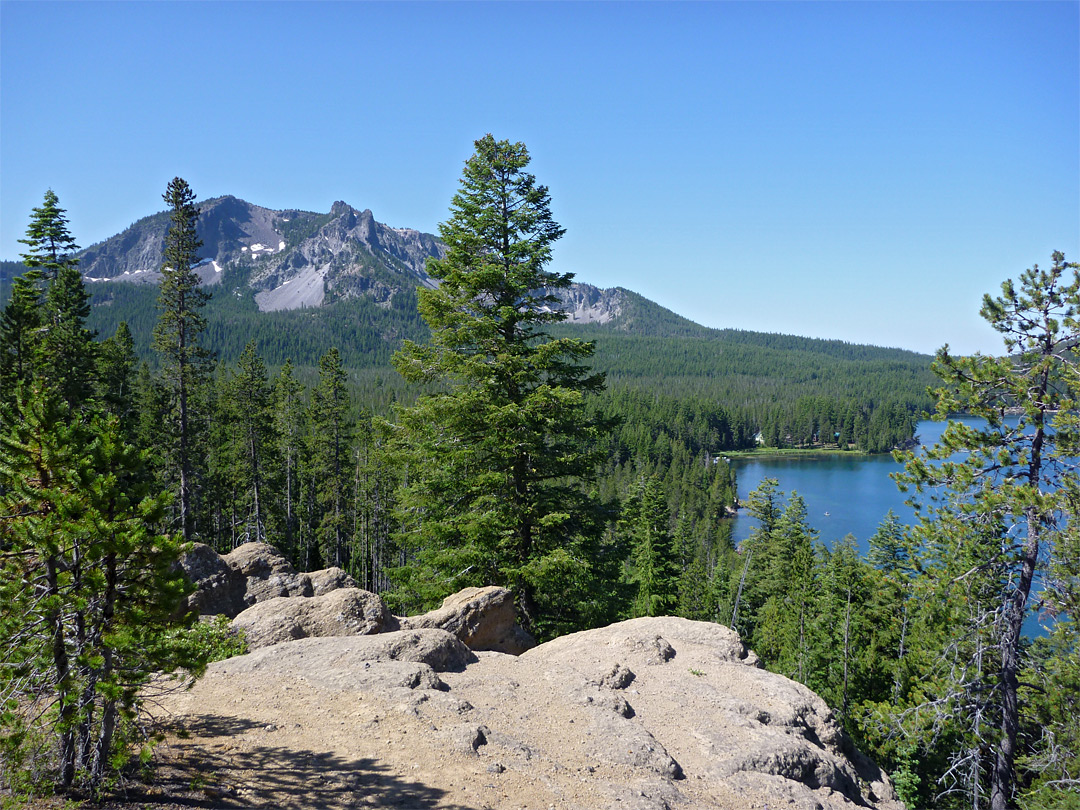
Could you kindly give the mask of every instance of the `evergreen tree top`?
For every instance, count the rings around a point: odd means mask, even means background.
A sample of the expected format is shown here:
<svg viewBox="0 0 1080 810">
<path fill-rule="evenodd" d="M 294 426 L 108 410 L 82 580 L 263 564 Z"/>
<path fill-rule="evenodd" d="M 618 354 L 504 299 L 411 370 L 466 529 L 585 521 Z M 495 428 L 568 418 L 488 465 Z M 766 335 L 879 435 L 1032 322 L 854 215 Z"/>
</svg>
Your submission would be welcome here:
<svg viewBox="0 0 1080 810">
<path fill-rule="evenodd" d="M 69 232 L 65 209 L 59 207 L 57 195 L 50 188 L 45 194 L 42 206 L 32 209 L 32 215 L 26 238 L 17 241 L 28 246 L 28 252 L 20 255 L 24 264 L 30 268 L 44 268 L 47 278 L 55 278 L 57 271 L 63 266 L 74 266 L 78 261 L 72 256 L 79 248 Z"/>
<path fill-rule="evenodd" d="M 448 221 L 439 225 L 440 236 L 449 248 L 444 260 L 429 260 L 428 273 L 444 282 L 448 290 L 492 306 L 490 311 L 504 321 L 517 323 L 516 312 L 528 313 L 534 318 L 544 308 L 554 309 L 558 302 L 556 298 L 543 292 L 544 288 L 566 288 L 571 282 L 573 274 L 561 274 L 545 269 L 551 258 L 552 246 L 566 231 L 553 220 L 547 186 L 538 185 L 534 176 L 524 170 L 531 160 L 524 144 L 496 140 L 489 134 L 475 142 L 476 152 L 466 162 L 458 191 L 452 199 Z"/>
</svg>

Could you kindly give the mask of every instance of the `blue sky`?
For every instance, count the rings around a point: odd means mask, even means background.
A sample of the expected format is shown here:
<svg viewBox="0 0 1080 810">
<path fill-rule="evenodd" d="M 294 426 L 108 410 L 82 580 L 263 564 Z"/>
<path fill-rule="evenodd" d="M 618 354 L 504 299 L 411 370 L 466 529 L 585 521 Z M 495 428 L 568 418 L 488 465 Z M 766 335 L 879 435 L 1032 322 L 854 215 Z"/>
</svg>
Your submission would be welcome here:
<svg viewBox="0 0 1080 810">
<path fill-rule="evenodd" d="M 599 286 L 625 286 L 705 325 L 825 337 L 930 351 L 947 342 L 958 352 L 997 351 L 1001 341 L 977 316 L 982 294 L 1058 249 L 1074 260 L 1080 251 L 1080 3 L 857 3 L 543 3 L 33 2 L 0 1 L 0 258 L 17 258 L 30 212 L 50 186 L 58 193 L 79 244 L 89 245 L 164 207 L 160 197 L 173 175 L 187 179 L 201 199 L 229 193 L 264 206 L 328 211 L 335 199 L 371 210 L 382 223 L 436 231 L 475 139 L 487 133 L 528 144 L 537 178 L 551 189 L 555 216 L 568 232 L 555 251 L 555 267 Z"/>
</svg>

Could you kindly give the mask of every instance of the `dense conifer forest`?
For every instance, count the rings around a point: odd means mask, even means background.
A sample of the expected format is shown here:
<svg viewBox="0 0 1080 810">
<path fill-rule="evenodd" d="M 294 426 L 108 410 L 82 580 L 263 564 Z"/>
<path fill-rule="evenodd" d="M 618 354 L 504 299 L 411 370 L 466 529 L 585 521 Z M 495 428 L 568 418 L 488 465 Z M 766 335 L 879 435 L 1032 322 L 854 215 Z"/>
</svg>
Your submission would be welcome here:
<svg viewBox="0 0 1080 810">
<path fill-rule="evenodd" d="M 171 565 L 189 540 L 226 552 L 248 541 L 272 542 L 302 571 L 337 564 L 400 612 L 418 612 L 466 585 L 499 584 L 514 590 L 523 624 L 541 638 L 634 616 L 672 614 L 733 626 L 771 669 L 810 686 L 827 700 L 857 744 L 891 772 L 902 799 L 913 807 L 1076 808 L 1080 771 L 1080 669 L 1074 620 L 1080 607 L 1080 557 L 1074 520 L 1080 482 L 1056 454 L 1076 455 L 1076 267 L 1057 254 L 1051 271 L 1031 271 L 984 306 L 984 315 L 1013 342 L 1007 359 L 937 357 L 933 378 L 925 356 L 837 342 L 704 328 L 642 303 L 606 326 L 567 326 L 545 291 L 570 285 L 570 277 L 549 269 L 550 245 L 562 235 L 522 144 L 478 140 L 441 234 L 449 253 L 428 266 L 439 287 L 395 297 L 389 308 L 358 298 L 290 312 L 258 313 L 241 268 L 226 268 L 220 287 L 200 288 L 190 269 L 198 258 L 193 191 L 177 177 L 165 192 L 171 215 L 162 285 L 83 284 L 62 208 L 52 191 L 32 214 L 23 264 L 2 267 L 8 280 L 0 331 L 0 595 L 10 607 L 0 620 L 1 784 L 24 794 L 49 785 L 101 794 L 139 746 L 138 697 L 151 672 L 181 666 L 196 672 L 210 658 L 235 651 L 227 637 L 174 611 L 183 587 Z M 801 500 L 765 480 L 745 505 L 759 526 L 738 549 L 730 537 L 737 482 L 722 453 L 764 446 L 879 452 L 905 449 L 919 414 L 936 406 L 941 416 L 963 409 L 989 419 L 987 431 L 949 430 L 937 466 L 908 452 L 905 482 L 925 505 L 919 526 L 885 520 L 862 559 L 850 538 L 828 549 L 818 539 Z M 1018 633 L 1036 568 L 1043 586 L 1037 598 L 1051 630 L 1035 641 Z M 999 416 L 1008 408 L 1026 414 L 1020 430 L 1006 429 Z"/>
</svg>

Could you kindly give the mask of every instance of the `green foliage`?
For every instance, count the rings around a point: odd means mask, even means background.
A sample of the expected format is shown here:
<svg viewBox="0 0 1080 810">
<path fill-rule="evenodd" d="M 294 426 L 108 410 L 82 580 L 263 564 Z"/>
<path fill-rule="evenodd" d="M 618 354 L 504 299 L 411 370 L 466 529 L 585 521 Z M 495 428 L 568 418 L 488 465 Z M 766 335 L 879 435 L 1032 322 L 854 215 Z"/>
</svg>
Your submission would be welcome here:
<svg viewBox="0 0 1080 810">
<path fill-rule="evenodd" d="M 14 279 L 11 296 L 0 317 L 0 398 L 10 403 L 18 384 L 28 382 L 34 374 L 36 350 L 45 327 L 42 303 L 42 274 L 36 270 L 29 270 L 25 274 Z"/>
<path fill-rule="evenodd" d="M 161 355 L 168 401 L 167 423 L 171 464 L 175 471 L 178 513 L 177 520 L 186 542 L 195 536 L 196 455 L 194 446 L 196 389 L 205 381 L 209 353 L 199 344 L 199 337 L 207 325 L 201 310 L 209 296 L 200 288 L 198 276 L 192 269 L 198 260 L 198 250 L 202 243 L 196 234 L 196 224 L 199 214 L 194 193 L 185 181 L 178 177 L 171 180 L 163 197 L 171 209 L 171 223 L 166 236 L 158 305 L 160 316 L 154 331 L 153 348 Z"/>
<path fill-rule="evenodd" d="M 1018 769 L 1026 762 L 1041 762 L 1055 744 L 1030 738 L 1021 723 L 1034 702 L 1020 680 L 1051 676 L 1046 662 L 1031 656 L 1022 635 L 1033 582 L 1042 557 L 1060 560 L 1057 545 L 1077 532 L 1069 493 L 1076 491 L 1077 479 L 1072 459 L 1080 446 L 1080 422 L 1076 416 L 1078 326 L 1075 315 L 1080 299 L 1080 267 L 1055 252 L 1050 270 L 1034 267 L 1021 275 L 1019 285 L 1005 281 L 1000 298 L 985 297 L 981 313 L 1005 339 L 1005 357 L 953 357 L 945 346 L 939 353 L 934 367 L 945 383 L 936 393 L 938 418 L 962 410 L 987 420 L 985 429 L 951 421 L 938 444 L 922 456 L 906 455 L 906 472 L 897 479 L 923 497 L 933 492 L 916 531 L 923 548 L 918 561 L 921 575 L 914 586 L 933 635 L 922 640 L 930 650 L 920 684 L 911 686 L 895 716 L 927 751 L 944 738 L 950 741 L 946 765 L 934 775 L 939 790 L 956 792 L 974 803 L 989 790 L 990 808 L 1002 810 L 1013 803 L 1026 778 Z M 1060 603 L 1076 588 L 1077 571 L 1059 568 L 1063 578 L 1047 583 L 1044 599 Z M 1056 753 L 1053 767 L 1064 768 L 1077 755 L 1071 743 Z M 1060 717 L 1046 730 L 1070 739 L 1070 721 Z M 1076 653 L 1067 643 L 1050 661 Z M 1020 416 L 1014 428 L 1002 417 L 1011 410 Z M 914 709 L 921 709 L 922 723 L 913 724 Z"/>
<path fill-rule="evenodd" d="M 446 259 L 429 261 L 428 272 L 442 283 L 435 289 L 420 290 L 420 310 L 433 335 L 428 346 L 406 341 L 394 364 L 410 382 L 440 382 L 447 390 L 421 397 L 414 407 L 400 411 L 394 441 L 408 472 L 399 495 L 406 530 L 400 540 L 410 548 L 410 565 L 398 574 L 401 590 L 426 603 L 468 584 L 499 584 L 513 589 L 524 626 L 543 635 L 592 622 L 606 598 L 590 588 L 604 588 L 602 537 L 604 519 L 597 502 L 581 485 L 594 475 L 597 426 L 585 411 L 585 396 L 602 388 L 602 380 L 584 367 L 592 346 L 574 338 L 549 339 L 543 328 L 565 318 L 550 290 L 568 287 L 571 276 L 546 270 L 553 244 L 564 232 L 551 217 L 549 192 L 524 170 L 530 160 L 525 146 L 484 137 L 467 163 L 448 221 L 439 228 L 448 249 Z M 572 583 L 577 582 L 584 599 L 577 598 Z"/>
<path fill-rule="evenodd" d="M 210 616 L 186 626 L 178 625 L 163 632 L 160 641 L 161 648 L 174 660 L 187 662 L 185 673 L 198 677 L 203 674 L 207 664 L 248 653 L 248 649 L 243 630 L 231 628 L 229 617 L 222 615 Z"/>
<path fill-rule="evenodd" d="M 180 548 L 173 538 L 155 532 L 162 519 L 166 497 L 155 493 L 141 470 L 145 454 L 122 442 L 116 419 L 92 413 L 80 419 L 52 389 L 36 384 L 18 395 L 19 420 L 5 419 L 9 429 L 0 439 L 0 507 L 6 519 L 0 524 L 0 596 L 6 607 L 0 620 L 6 666 L 0 672 L 5 745 L 20 759 L 37 759 L 42 755 L 26 748 L 36 742 L 55 741 L 56 780 L 64 789 L 82 782 L 93 791 L 101 787 L 128 743 L 122 733 L 123 721 L 138 709 L 138 690 L 154 671 L 192 663 L 167 654 L 160 642 L 161 632 L 173 624 L 174 609 L 187 584 L 174 566 Z"/>
<path fill-rule="evenodd" d="M 249 343 L 234 370 L 225 378 L 219 400 L 220 420 L 224 435 L 221 444 L 222 483 L 235 497 L 230 511 L 235 516 L 232 521 L 233 546 L 246 542 L 266 542 L 269 536 L 277 536 L 278 519 L 271 495 L 279 469 L 275 456 L 276 450 L 271 404 L 271 391 L 266 368 L 253 343 Z"/>
<path fill-rule="evenodd" d="M 71 265 L 63 265 L 56 269 L 56 276 L 47 287 L 43 307 L 43 314 L 47 325 L 38 352 L 39 374 L 46 383 L 57 387 L 66 401 L 77 407 L 91 396 L 96 363 L 96 345 L 93 341 L 95 335 L 84 326 L 90 310 L 88 294 L 77 269 Z"/>
<path fill-rule="evenodd" d="M 344 381 L 345 377 L 338 351 L 332 348 L 319 362 L 319 383 L 313 391 L 308 419 L 311 426 L 310 467 L 318 513 L 315 536 L 323 561 L 327 564 L 345 568 L 349 567 L 349 527 L 351 523 L 349 494 L 348 490 L 351 466 L 349 459 L 352 429 L 348 419 L 349 403 Z"/>
<path fill-rule="evenodd" d="M 654 477 L 647 479 L 642 478 L 623 507 L 619 528 L 624 538 L 623 542 L 630 547 L 630 580 L 635 589 L 631 612 L 633 617 L 670 615 L 678 602 L 678 564 L 669 527 L 670 518 L 659 481 Z"/>
<path fill-rule="evenodd" d="M 0 320 L 0 380 L 9 403 L 19 383 L 25 383 L 35 376 L 57 389 L 72 406 L 78 408 L 89 396 L 95 361 L 94 335 L 85 325 L 89 310 L 89 296 L 84 287 L 73 253 L 77 248 L 67 228 L 67 220 L 55 194 L 49 189 L 42 208 L 36 208 L 23 243 L 30 247 L 23 260 L 28 272 L 14 280 L 11 297 Z"/>
<path fill-rule="evenodd" d="M 140 731 L 135 719 L 152 674 L 181 668 L 200 673 L 213 646 L 230 651 L 219 628 L 189 636 L 176 608 L 188 585 L 175 565 L 181 548 L 176 537 L 161 532 L 168 500 L 146 466 L 150 451 L 137 449 L 129 440 L 143 436 L 149 449 L 159 440 L 158 423 L 137 424 L 135 401 L 154 402 L 152 381 L 134 375 L 135 357 L 130 332 L 124 327 L 102 345 L 85 325 L 89 299 L 69 252 L 75 248 L 55 196 L 50 192 L 28 231 L 27 273 L 15 282 L 0 334 L 0 366 L 4 387 L 0 411 L 0 603 L 0 751 L 0 788 L 13 796 L 35 794 L 49 785 L 99 794 L 108 788 Z"/>
<path fill-rule="evenodd" d="M 27 245 L 27 252 L 21 255 L 24 266 L 33 269 L 40 269 L 44 280 L 49 283 L 57 279 L 60 270 L 66 267 L 74 267 L 78 261 L 72 255 L 79 249 L 68 230 L 65 210 L 59 207 L 57 195 L 50 189 L 46 191 L 42 206 L 32 209 L 31 222 L 25 239 L 19 239 L 20 243 Z"/>
<path fill-rule="evenodd" d="M 300 536 L 300 473 L 304 442 L 308 428 L 305 387 L 293 375 L 292 365 L 287 361 L 274 381 L 271 399 L 275 448 L 275 454 L 281 466 L 278 478 L 281 487 L 279 512 L 282 516 L 283 529 L 281 549 L 287 556 L 298 558 L 296 554 Z"/>
</svg>

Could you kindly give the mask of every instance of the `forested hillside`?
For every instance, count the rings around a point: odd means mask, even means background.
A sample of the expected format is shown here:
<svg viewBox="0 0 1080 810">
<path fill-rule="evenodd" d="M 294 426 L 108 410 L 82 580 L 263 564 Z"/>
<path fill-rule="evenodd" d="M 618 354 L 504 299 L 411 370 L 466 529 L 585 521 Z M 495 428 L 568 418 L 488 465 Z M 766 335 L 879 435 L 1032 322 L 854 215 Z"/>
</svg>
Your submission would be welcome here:
<svg viewBox="0 0 1080 810">
<path fill-rule="evenodd" d="M 717 452 L 753 446 L 757 432 L 767 446 L 848 446 L 873 452 L 886 451 L 910 439 L 917 416 L 932 406 L 926 391 L 933 381 L 928 357 L 911 352 L 789 336 L 707 328 L 682 319 L 639 296 L 623 291 L 622 313 L 606 324 L 556 324 L 548 328 L 553 336 L 581 337 L 596 344 L 591 366 L 608 377 L 609 402 L 603 408 L 653 432 L 652 443 L 663 432 L 669 406 L 661 402 L 671 398 L 730 426 L 716 435 L 707 450 Z M 242 270 L 226 270 L 206 307 L 206 344 L 223 363 L 236 362 L 248 342 L 254 341 L 267 365 L 275 369 L 288 361 L 299 371 L 314 368 L 327 346 L 337 347 L 360 403 L 382 414 L 390 386 L 400 402 L 416 395 L 390 368 L 390 358 L 404 339 L 424 341 L 429 333 L 416 309 L 415 291 L 399 292 L 387 306 L 359 296 L 318 307 L 276 312 L 260 312 L 245 284 Z M 159 361 L 150 350 L 151 332 L 158 316 L 156 287 L 118 282 L 90 284 L 92 309 L 87 324 L 104 336 L 112 333 L 121 320 L 129 325 L 137 354 L 153 366 Z"/>
</svg>

